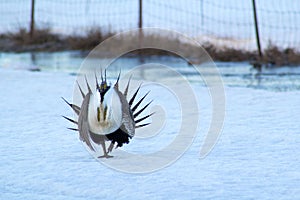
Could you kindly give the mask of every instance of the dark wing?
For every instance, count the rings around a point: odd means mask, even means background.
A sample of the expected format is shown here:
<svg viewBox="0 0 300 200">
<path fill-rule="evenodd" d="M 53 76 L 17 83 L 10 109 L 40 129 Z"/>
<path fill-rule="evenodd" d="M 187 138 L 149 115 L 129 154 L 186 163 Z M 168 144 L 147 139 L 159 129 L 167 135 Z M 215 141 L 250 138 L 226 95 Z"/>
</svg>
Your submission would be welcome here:
<svg viewBox="0 0 300 200">
<path fill-rule="evenodd" d="M 96 151 L 95 150 L 91 142 L 91 137 L 89 129 L 88 120 L 88 109 L 90 98 L 91 92 L 89 91 L 85 97 L 82 103 L 78 119 L 78 124 L 79 136 L 81 141 L 85 142 L 92 151 Z"/>
<path fill-rule="evenodd" d="M 120 127 L 120 129 L 126 133 L 131 137 L 133 137 L 135 133 L 135 124 L 132 112 L 130 109 L 129 103 L 127 101 L 124 95 L 120 92 L 116 86 L 114 88 L 118 95 L 121 102 L 122 108 L 122 123 Z"/>
</svg>

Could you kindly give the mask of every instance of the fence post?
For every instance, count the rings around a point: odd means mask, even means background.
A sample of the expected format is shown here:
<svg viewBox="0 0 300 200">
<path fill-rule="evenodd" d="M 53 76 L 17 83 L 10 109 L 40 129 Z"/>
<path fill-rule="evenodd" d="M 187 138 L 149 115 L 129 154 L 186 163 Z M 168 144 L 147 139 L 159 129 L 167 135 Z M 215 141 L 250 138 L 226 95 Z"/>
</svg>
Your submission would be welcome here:
<svg viewBox="0 0 300 200">
<path fill-rule="evenodd" d="M 31 0 L 31 16 L 30 27 L 30 31 L 29 35 L 30 33 L 30 38 L 31 38 L 33 37 L 35 21 L 34 15 L 35 11 L 35 0 Z"/>
<path fill-rule="evenodd" d="M 142 17 L 143 11 L 142 0 L 139 0 L 139 21 L 138 25 L 139 29 L 139 51 L 138 49 L 140 61 L 141 62 L 143 63 L 144 61 L 141 48 L 143 44 L 143 30 L 142 32 L 143 24 L 143 15 Z"/>
<path fill-rule="evenodd" d="M 141 30 L 143 24 L 141 23 L 143 22 L 142 19 L 142 13 L 143 15 L 142 10 L 142 0 L 139 0 L 139 21 L 138 26 Z"/>
<path fill-rule="evenodd" d="M 262 56 L 260 41 L 259 31 L 258 24 L 257 16 L 256 7 L 255 0 L 252 0 L 253 8 L 253 12 L 255 25 L 256 39 L 257 46 L 260 60 L 261 62 Z"/>
</svg>

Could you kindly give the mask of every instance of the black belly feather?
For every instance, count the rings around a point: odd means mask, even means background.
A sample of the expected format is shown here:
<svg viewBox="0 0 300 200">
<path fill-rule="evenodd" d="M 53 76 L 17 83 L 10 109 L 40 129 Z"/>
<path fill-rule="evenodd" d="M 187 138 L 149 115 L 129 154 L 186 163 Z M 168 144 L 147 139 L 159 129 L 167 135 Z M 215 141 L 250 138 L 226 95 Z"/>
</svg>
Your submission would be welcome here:
<svg viewBox="0 0 300 200">
<path fill-rule="evenodd" d="M 117 147 L 122 147 L 122 145 L 126 143 L 127 144 L 129 143 L 129 139 L 133 138 L 127 134 L 127 133 L 123 131 L 120 128 L 118 129 L 112 133 L 106 135 L 107 139 L 114 143 L 117 142 Z"/>
<path fill-rule="evenodd" d="M 99 144 L 104 141 L 107 140 L 111 141 L 113 143 L 117 143 L 117 147 L 121 147 L 124 145 L 122 144 L 127 144 L 129 143 L 129 139 L 133 138 L 131 137 L 127 134 L 127 133 L 123 131 L 120 128 L 115 131 L 109 134 L 103 135 L 99 135 L 92 132 L 90 132 L 90 136 L 93 142 L 97 144 Z"/>
</svg>

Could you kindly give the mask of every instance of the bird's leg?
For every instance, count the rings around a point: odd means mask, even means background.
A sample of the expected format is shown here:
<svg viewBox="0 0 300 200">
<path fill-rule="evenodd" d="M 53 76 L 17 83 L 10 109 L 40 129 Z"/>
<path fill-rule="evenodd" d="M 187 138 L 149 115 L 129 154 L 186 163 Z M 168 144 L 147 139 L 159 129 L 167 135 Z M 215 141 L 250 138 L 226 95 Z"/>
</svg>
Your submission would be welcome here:
<svg viewBox="0 0 300 200">
<path fill-rule="evenodd" d="M 109 147 L 108 150 L 108 154 L 110 151 L 111 153 L 114 146 L 115 143 L 113 142 L 111 142 Z"/>
<path fill-rule="evenodd" d="M 99 158 L 109 158 L 114 157 L 107 154 L 109 153 L 106 151 L 106 147 L 104 139 L 102 142 L 101 140 L 101 147 L 102 145 L 104 155 L 102 156 L 97 157 Z"/>
</svg>

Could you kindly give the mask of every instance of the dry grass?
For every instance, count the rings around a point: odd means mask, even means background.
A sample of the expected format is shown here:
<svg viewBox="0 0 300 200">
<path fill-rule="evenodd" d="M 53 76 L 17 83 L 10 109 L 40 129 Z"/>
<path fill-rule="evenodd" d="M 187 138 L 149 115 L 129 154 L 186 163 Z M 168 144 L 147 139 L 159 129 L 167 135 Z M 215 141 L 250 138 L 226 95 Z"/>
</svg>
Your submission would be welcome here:
<svg viewBox="0 0 300 200">
<path fill-rule="evenodd" d="M 28 45 L 39 44 L 43 44 L 51 42 L 56 43 L 61 41 L 59 36 L 50 32 L 50 29 L 38 29 L 34 31 L 32 36 L 30 36 L 30 35 L 26 29 L 22 28 L 17 32 L 8 34 L 8 37 L 15 42 L 20 45 Z"/>
<path fill-rule="evenodd" d="M 242 50 L 238 50 L 233 48 L 224 48 L 220 49 L 216 48 L 213 44 L 204 44 L 203 46 L 211 57 L 215 60 L 228 62 L 228 61 L 232 62 L 249 61 L 253 61 L 258 60 L 257 53 L 255 52 Z"/>
<path fill-rule="evenodd" d="M 281 49 L 278 47 L 271 44 L 269 44 L 268 48 L 264 50 L 263 55 L 262 62 L 265 64 L 269 66 L 275 66 L 294 65 L 299 65 L 300 63 L 300 53 L 298 52 L 294 49 L 289 48 L 285 49 Z"/>
<path fill-rule="evenodd" d="M 75 50 L 87 51 L 91 50 L 101 42 L 115 34 L 112 33 L 103 33 L 100 28 L 95 28 L 88 31 L 85 35 L 79 36 L 72 35 L 70 36 L 65 36 L 52 33 L 50 29 L 46 28 L 42 29 L 36 29 L 32 37 L 27 30 L 23 28 L 14 33 L 0 34 L 0 51 L 11 52 L 40 51 L 52 51 Z M 282 49 L 271 44 L 264 50 L 262 59 L 258 59 L 257 52 L 233 49 L 234 48 L 217 48 L 214 44 L 206 43 L 202 45 L 204 48 L 214 60 L 221 61 L 230 61 L 234 62 L 243 61 L 248 61 L 254 63 L 260 63 L 267 66 L 273 66 L 300 65 L 300 52 L 290 48 Z M 166 35 L 148 34 L 149 35 L 144 35 L 143 42 L 146 46 L 155 43 L 162 46 L 165 49 L 180 49 L 181 56 L 193 58 L 194 60 L 201 57 L 201 53 L 195 46 L 195 45 L 184 42 L 175 37 Z M 121 43 L 134 46 L 137 42 L 137 36 L 133 35 L 125 38 L 118 38 L 106 48 L 106 52 L 99 52 L 108 54 L 123 50 Z M 163 55 L 174 56 L 175 54 L 167 51 L 150 48 L 146 49 L 132 51 L 125 55 L 130 56 L 139 54 L 147 56 L 152 55 Z"/>
<path fill-rule="evenodd" d="M 101 29 L 97 28 L 95 28 L 90 30 L 84 35 L 82 36 L 68 36 L 66 39 L 67 42 L 70 49 L 75 50 L 90 50 L 97 46 L 99 43 L 103 41 L 114 34 L 110 33 L 105 34 L 101 32 Z"/>
<path fill-rule="evenodd" d="M 33 51 L 55 51 L 64 49 L 66 46 L 63 41 L 63 39 L 59 35 L 52 33 L 51 33 L 50 29 L 36 29 L 32 36 L 30 36 L 29 32 L 24 28 L 22 28 L 17 31 L 18 32 L 8 33 L 0 35 L 0 49 L 3 51 L 12 51 L 16 52 Z"/>
</svg>

